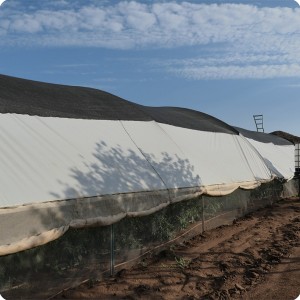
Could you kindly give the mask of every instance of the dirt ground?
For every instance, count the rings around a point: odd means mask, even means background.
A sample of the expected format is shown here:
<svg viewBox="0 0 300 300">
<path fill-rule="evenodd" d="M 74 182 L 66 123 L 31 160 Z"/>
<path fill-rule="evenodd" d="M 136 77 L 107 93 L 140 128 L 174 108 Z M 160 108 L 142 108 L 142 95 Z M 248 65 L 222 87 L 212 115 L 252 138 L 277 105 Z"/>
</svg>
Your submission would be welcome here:
<svg viewBox="0 0 300 300">
<path fill-rule="evenodd" d="M 271 207 L 267 207 L 236 221 L 231 226 L 223 226 L 200 235 L 180 245 L 174 246 L 155 255 L 147 257 L 141 262 L 129 270 L 122 270 L 113 278 L 106 281 L 92 284 L 88 283 L 77 288 L 63 292 L 55 299 L 197 299 L 281 299 L 296 299 L 300 293 L 300 200 L 295 198 L 283 200 Z"/>
</svg>

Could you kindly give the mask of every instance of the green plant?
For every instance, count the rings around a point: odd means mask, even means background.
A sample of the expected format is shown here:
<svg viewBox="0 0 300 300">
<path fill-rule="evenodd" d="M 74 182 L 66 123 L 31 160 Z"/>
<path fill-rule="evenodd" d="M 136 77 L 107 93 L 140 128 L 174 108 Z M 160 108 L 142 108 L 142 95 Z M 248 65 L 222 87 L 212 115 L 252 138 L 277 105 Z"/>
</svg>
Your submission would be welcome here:
<svg viewBox="0 0 300 300">
<path fill-rule="evenodd" d="M 175 257 L 175 262 L 176 260 L 177 265 L 180 269 L 184 269 L 188 267 L 190 263 L 190 260 L 189 259 L 185 259 L 182 257 Z"/>
</svg>

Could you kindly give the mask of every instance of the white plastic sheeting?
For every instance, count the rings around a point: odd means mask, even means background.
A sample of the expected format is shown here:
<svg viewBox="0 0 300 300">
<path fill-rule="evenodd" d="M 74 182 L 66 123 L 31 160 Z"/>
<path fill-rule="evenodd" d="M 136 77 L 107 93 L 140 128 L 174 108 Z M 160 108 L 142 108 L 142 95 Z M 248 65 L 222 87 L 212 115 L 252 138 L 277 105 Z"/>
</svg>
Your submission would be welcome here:
<svg viewBox="0 0 300 300">
<path fill-rule="evenodd" d="M 7 114 L 0 117 L 0 137 L 1 141 L 0 152 L 0 199 L 1 207 L 54 200 L 59 200 L 110 194 L 165 189 L 167 189 L 154 170 L 134 144 L 123 128 L 119 121 L 88 120 L 72 119 L 35 117 L 22 115 Z"/>
<path fill-rule="evenodd" d="M 273 176 L 284 179 L 289 180 L 294 177 L 295 167 L 295 163 L 293 159 L 295 151 L 295 146 L 291 144 L 292 145 L 276 145 L 272 143 L 265 143 L 257 141 L 247 138 L 247 139 L 254 147 L 263 158 L 266 165 L 271 172 Z"/>
<path fill-rule="evenodd" d="M 238 183 L 257 182 L 271 178 L 270 173 L 263 161 L 245 140 L 241 136 L 222 133 L 214 133 L 180 128 L 164 124 L 160 124 L 168 136 L 170 136 L 188 157 L 191 164 L 195 171 L 201 178 L 203 187 L 218 184 L 229 184 Z"/>
<path fill-rule="evenodd" d="M 151 213 L 164 207 L 170 203 L 199 196 L 204 193 L 211 195 L 224 195 L 230 193 L 239 187 L 249 189 L 272 179 L 272 174 L 287 176 L 289 171 L 283 169 L 283 165 L 289 160 L 290 150 L 285 151 L 286 156 L 275 153 L 279 148 L 269 148 L 258 145 L 253 146 L 241 135 L 207 132 L 172 126 L 155 122 L 133 121 L 85 120 L 9 114 L 1 114 L 0 119 L 0 196 L 0 255 L 12 253 L 43 244 L 59 237 L 70 227 L 80 227 L 111 224 L 127 216 L 137 216 Z M 276 174 L 266 161 L 269 156 L 272 163 L 280 172 Z M 290 158 L 294 161 L 294 153 Z"/>
</svg>

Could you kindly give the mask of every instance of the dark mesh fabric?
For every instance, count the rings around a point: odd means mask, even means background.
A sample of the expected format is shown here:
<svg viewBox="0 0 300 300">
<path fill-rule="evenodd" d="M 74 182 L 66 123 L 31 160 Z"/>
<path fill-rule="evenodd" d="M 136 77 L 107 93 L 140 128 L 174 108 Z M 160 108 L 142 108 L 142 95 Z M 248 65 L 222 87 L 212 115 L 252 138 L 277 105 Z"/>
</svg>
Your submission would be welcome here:
<svg viewBox="0 0 300 300">
<path fill-rule="evenodd" d="M 272 143 L 276 145 L 292 145 L 292 143 L 285 139 L 275 135 L 271 134 L 264 133 L 260 132 L 252 131 L 236 127 L 233 127 L 244 136 L 247 138 L 248 138 L 264 143 Z"/>
<path fill-rule="evenodd" d="M 0 75 L 0 113 L 11 113 L 33 115 L 45 117 L 75 118 L 82 119 L 117 120 L 142 121 L 156 121 L 162 123 L 180 127 L 203 131 L 218 132 L 233 134 L 238 134 L 234 128 L 223 122 L 213 117 L 203 113 L 189 109 L 172 107 L 148 107 L 139 105 L 103 91 L 89 88 L 51 84 Z"/>
<path fill-rule="evenodd" d="M 90 119 L 113 120 L 124 120 L 151 121 L 151 118 L 139 109 L 138 105 L 103 91 L 89 88 L 59 85 L 44 83 L 16 78 L 0 75 L 0 113 L 12 113 L 34 115 L 45 117 L 56 117 L 67 118 Z"/>
<path fill-rule="evenodd" d="M 197 111 L 189 109 L 174 107 L 143 107 L 143 110 L 151 116 L 157 122 L 176 126 L 186 128 L 197 130 L 213 132 L 219 132 L 231 134 L 238 134 L 238 132 L 231 126 L 218 119 L 211 116 L 207 114 Z"/>
</svg>

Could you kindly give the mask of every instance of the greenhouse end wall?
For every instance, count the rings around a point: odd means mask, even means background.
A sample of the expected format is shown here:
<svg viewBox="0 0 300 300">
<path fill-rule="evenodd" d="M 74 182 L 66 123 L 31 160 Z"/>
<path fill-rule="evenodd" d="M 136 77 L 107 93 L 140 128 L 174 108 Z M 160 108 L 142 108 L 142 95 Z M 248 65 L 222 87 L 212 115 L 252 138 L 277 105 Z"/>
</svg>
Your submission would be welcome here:
<svg viewBox="0 0 300 300">
<path fill-rule="evenodd" d="M 141 260 L 146 253 L 164 250 L 173 243 L 179 243 L 203 232 L 217 227 L 221 225 L 230 224 L 234 220 L 258 209 L 274 203 L 282 198 L 298 195 L 299 187 L 299 180 L 295 179 L 283 184 L 278 181 L 273 181 L 253 190 L 243 190 L 239 189 L 229 195 L 220 197 L 213 197 L 205 196 L 173 204 L 151 215 L 133 218 L 126 218 L 115 224 L 110 226 L 81 229 L 71 229 L 61 238 L 45 245 L 18 253 L 0 257 L 0 294 L 6 299 L 48 299 L 65 289 L 73 287 L 85 281 L 91 282 L 100 280 Z"/>
</svg>

